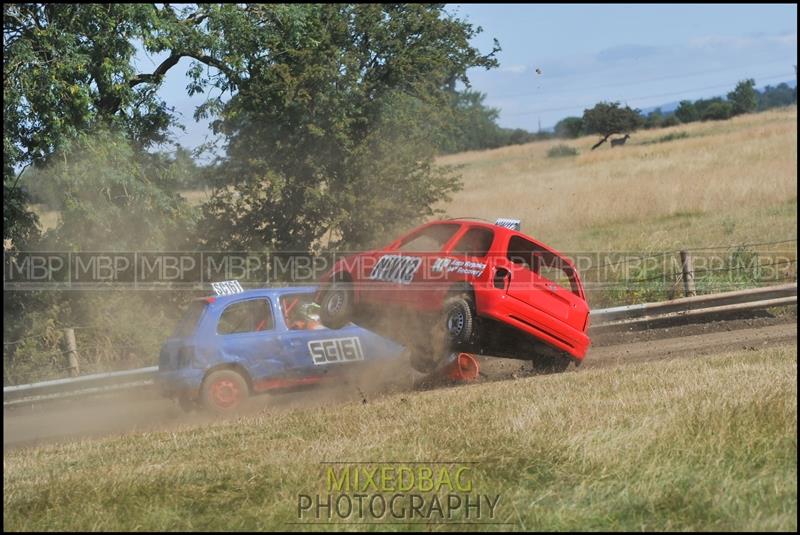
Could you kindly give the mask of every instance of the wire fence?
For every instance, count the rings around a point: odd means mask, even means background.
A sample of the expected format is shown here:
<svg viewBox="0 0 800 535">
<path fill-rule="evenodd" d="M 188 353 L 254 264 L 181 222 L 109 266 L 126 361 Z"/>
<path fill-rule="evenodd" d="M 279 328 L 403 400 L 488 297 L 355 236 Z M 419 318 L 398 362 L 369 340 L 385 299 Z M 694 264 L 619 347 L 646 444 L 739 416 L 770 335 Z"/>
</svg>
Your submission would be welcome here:
<svg viewBox="0 0 800 535">
<path fill-rule="evenodd" d="M 677 250 L 662 251 L 636 256 L 632 256 L 616 262 L 608 262 L 602 265 L 591 267 L 581 270 L 582 274 L 604 269 L 610 268 L 651 259 L 673 256 L 683 251 L 690 252 L 696 252 L 720 250 L 743 249 L 745 248 L 792 243 L 797 243 L 797 237 L 791 239 L 763 242 L 756 242 L 737 244 L 721 245 L 698 247 L 684 248 Z"/>
</svg>

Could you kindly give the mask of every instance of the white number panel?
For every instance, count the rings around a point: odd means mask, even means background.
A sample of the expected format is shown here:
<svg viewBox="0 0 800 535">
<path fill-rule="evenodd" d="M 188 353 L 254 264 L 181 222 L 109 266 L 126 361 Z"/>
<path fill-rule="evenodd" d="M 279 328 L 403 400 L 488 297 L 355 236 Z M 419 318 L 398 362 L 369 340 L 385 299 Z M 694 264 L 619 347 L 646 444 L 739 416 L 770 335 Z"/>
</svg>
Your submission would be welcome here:
<svg viewBox="0 0 800 535">
<path fill-rule="evenodd" d="M 308 348 L 315 365 L 323 365 L 327 364 L 360 361 L 364 360 L 364 357 L 359 338 L 355 337 L 349 338 L 341 338 L 322 340 L 308 341 Z"/>
</svg>

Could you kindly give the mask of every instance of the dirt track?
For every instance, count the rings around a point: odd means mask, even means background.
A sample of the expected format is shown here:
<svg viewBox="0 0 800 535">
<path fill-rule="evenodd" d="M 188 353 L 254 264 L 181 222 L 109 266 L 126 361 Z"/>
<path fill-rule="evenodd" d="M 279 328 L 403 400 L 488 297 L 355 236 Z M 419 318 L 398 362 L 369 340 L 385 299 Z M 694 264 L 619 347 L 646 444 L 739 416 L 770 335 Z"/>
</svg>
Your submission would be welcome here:
<svg viewBox="0 0 800 535">
<path fill-rule="evenodd" d="M 158 397 L 157 392 L 140 390 L 101 398 L 70 400 L 4 410 L 3 450 L 58 440 L 159 429 L 213 420 L 212 416 L 197 414 L 186 415 L 172 403 Z M 598 334 L 594 338 L 595 344 L 579 371 L 608 366 L 621 366 L 634 362 L 663 359 L 696 357 L 728 350 L 755 349 L 770 346 L 796 344 L 797 336 L 796 317 L 739 320 L 634 331 Z M 315 391 L 279 396 L 259 396 L 255 408 L 267 405 L 286 408 L 351 401 L 366 395 L 352 388 L 345 391 Z M 529 374 L 529 364 L 517 360 L 481 358 L 483 381 L 514 379 Z"/>
</svg>

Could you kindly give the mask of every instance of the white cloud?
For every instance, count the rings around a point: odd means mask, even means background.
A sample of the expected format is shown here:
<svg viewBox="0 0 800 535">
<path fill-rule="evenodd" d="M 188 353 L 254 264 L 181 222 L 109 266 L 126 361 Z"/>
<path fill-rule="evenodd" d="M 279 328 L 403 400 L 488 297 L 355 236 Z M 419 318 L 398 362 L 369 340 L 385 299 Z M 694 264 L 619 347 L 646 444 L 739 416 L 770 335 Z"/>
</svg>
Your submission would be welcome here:
<svg viewBox="0 0 800 535">
<path fill-rule="evenodd" d="M 741 49 L 759 47 L 773 45 L 779 45 L 796 47 L 797 43 L 797 37 L 796 32 L 792 33 L 765 35 L 764 34 L 740 36 L 731 36 L 709 35 L 690 39 L 688 45 L 692 48 L 730 48 Z"/>
<path fill-rule="evenodd" d="M 513 65 L 502 66 L 497 70 L 500 72 L 505 72 L 517 74 L 521 74 L 527 71 L 528 67 L 524 65 L 520 64 L 511 64 Z"/>
</svg>

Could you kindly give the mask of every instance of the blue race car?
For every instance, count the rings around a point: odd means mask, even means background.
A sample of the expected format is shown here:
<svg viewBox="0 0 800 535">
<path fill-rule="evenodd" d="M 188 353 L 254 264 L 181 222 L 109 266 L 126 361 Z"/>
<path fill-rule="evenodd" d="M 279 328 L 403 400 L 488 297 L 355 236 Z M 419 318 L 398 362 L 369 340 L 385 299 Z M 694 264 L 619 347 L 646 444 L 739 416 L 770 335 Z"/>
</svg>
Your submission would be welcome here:
<svg viewBox="0 0 800 535">
<path fill-rule="evenodd" d="M 182 408 L 189 410 L 199 404 L 215 412 L 226 413 L 240 408 L 251 395 L 264 392 L 295 390 L 301 387 L 328 382 L 341 381 L 345 371 L 372 363 L 400 362 L 407 358 L 405 349 L 396 343 L 353 324 L 334 331 L 323 327 L 315 313 L 314 295 L 316 287 L 295 287 L 243 290 L 236 281 L 213 284 L 217 296 L 193 301 L 173 334 L 161 347 L 157 382 L 163 395 L 177 399 Z"/>
</svg>

